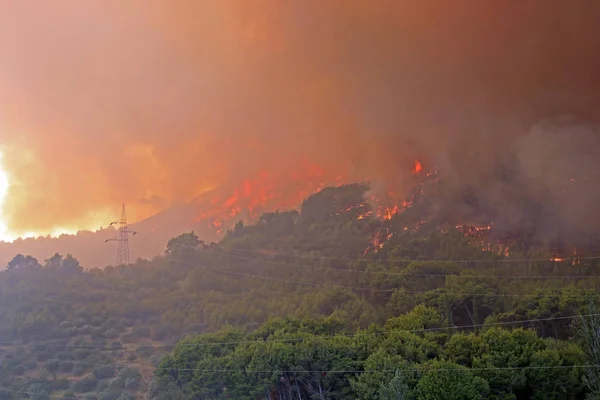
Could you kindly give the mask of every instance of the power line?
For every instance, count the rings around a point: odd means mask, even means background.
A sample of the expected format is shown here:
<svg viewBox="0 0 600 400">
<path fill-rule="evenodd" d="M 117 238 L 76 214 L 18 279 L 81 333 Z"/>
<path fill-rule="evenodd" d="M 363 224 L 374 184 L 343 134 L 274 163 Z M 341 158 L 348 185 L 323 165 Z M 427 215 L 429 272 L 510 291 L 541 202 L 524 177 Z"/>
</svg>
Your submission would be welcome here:
<svg viewBox="0 0 600 400">
<path fill-rule="evenodd" d="M 117 237 L 110 239 L 105 240 L 105 242 L 118 242 L 117 257 L 117 261 L 116 266 L 129 265 L 130 263 L 129 235 L 137 235 L 137 231 L 132 231 L 128 229 L 128 225 L 125 207 L 123 203 L 122 209 L 121 216 L 119 220 L 111 223 L 110 226 L 119 225 Z"/>
<path fill-rule="evenodd" d="M 428 369 L 425 365 L 420 368 L 406 368 L 390 369 L 368 370 L 276 370 L 260 370 L 238 369 L 218 369 L 174 368 L 155 368 L 158 370 L 184 372 L 225 373 L 232 372 L 264 374 L 290 374 L 306 373 L 329 374 L 355 374 L 376 373 L 431 372 L 440 372 L 438 371 L 464 373 L 463 369 L 459 367 L 451 368 L 442 368 Z M 468 371 L 510 371 L 539 370 L 558 370 L 571 369 L 594 368 L 600 368 L 600 364 L 591 364 L 589 365 L 575 365 L 569 366 L 565 365 L 555 366 L 534 366 L 512 367 L 477 367 L 467 368 Z M 31 395 L 29 391 L 17 390 L 4 387 L 0 387 L 0 390 L 23 394 Z M 50 398 L 77 400 L 77 397 L 67 397 L 60 395 L 49 395 Z"/>
<path fill-rule="evenodd" d="M 321 269 L 327 271 L 335 271 L 353 273 L 373 274 L 374 275 L 379 274 L 403 276 L 415 276 L 438 277 L 452 277 L 470 279 L 480 278 L 485 279 L 554 279 L 558 280 L 567 279 L 577 279 L 600 278 L 600 275 L 581 275 L 559 276 L 511 276 L 489 275 L 467 275 L 447 274 L 417 273 L 397 271 L 368 271 L 330 267 L 324 267 L 312 265 L 293 264 L 275 260 L 270 260 L 262 258 L 253 258 L 240 256 L 226 252 L 215 252 L 210 250 L 206 250 L 220 255 L 250 261 L 256 261 L 301 268 Z M 453 261 L 436 261 L 439 263 L 450 263 Z M 411 262 L 420 263 L 416 260 Z M 257 255 L 261 253 L 252 253 Z"/>
<path fill-rule="evenodd" d="M 456 371 L 463 372 L 458 368 L 445 368 L 427 369 L 425 365 L 421 368 L 407 368 L 370 370 L 282 370 L 259 370 L 237 369 L 208 369 L 186 368 L 155 368 L 159 370 L 183 372 L 195 372 L 218 373 L 235 372 L 258 373 L 280 373 L 284 374 L 303 373 L 351 374 L 374 373 L 390 373 L 401 372 L 448 371 Z M 593 368 L 600 368 L 600 364 L 591 364 L 593 365 L 553 366 L 534 366 L 512 367 L 479 367 L 467 368 L 471 371 L 510 370 L 535 370 L 558 369 Z"/>
<path fill-rule="evenodd" d="M 268 253 L 254 252 L 249 250 L 239 249 L 230 249 L 228 250 L 259 255 L 277 255 L 286 256 L 294 258 L 302 258 L 326 260 L 349 261 L 359 261 L 386 264 L 430 263 L 456 263 L 460 264 L 493 263 L 506 263 L 529 262 L 552 262 L 559 265 L 560 262 L 550 258 L 528 258 L 512 259 L 508 258 L 494 259 L 449 259 L 445 260 L 427 259 L 382 260 L 375 260 L 364 257 L 343 257 L 321 256 L 300 255 L 291 253 L 275 252 L 269 251 Z M 560 258 L 561 261 L 576 261 L 599 260 L 600 256 L 589 256 L 587 257 L 568 257 Z M 218 252 L 206 249 L 202 251 L 209 251 L 218 254 L 228 254 L 224 252 Z"/>
<path fill-rule="evenodd" d="M 269 277 L 227 270 L 218 269 L 195 264 L 178 261 L 184 264 L 191 265 L 197 268 L 220 273 L 240 276 L 282 283 L 287 283 L 319 287 L 360 291 L 370 292 L 391 293 L 395 292 L 398 288 L 390 289 L 385 289 L 358 287 L 349 286 L 331 285 L 321 283 L 290 280 Z M 444 291 L 444 295 L 471 296 L 502 297 L 537 297 L 537 294 L 511 294 L 489 293 L 471 293 L 449 292 Z M 407 291 L 404 293 L 413 294 L 424 294 L 429 293 L 432 291 Z"/>
<path fill-rule="evenodd" d="M 383 336 L 399 332 L 410 333 L 423 333 L 450 330 L 458 330 L 483 327 L 481 328 L 509 325 L 514 325 L 530 323 L 553 321 L 574 319 L 600 316 L 600 313 L 576 315 L 558 317 L 553 317 L 533 319 L 476 324 L 463 325 L 446 327 L 427 328 L 410 330 L 397 330 L 386 332 L 376 332 L 353 334 L 337 334 L 327 335 L 327 337 L 344 337 L 351 338 L 377 336 Z M 98 345 L 72 344 L 43 344 L 48 347 L 73 348 L 97 348 L 108 351 L 115 351 L 132 352 L 147 348 L 174 348 L 180 346 L 191 346 L 189 347 L 220 345 L 257 344 L 262 344 L 282 342 L 307 341 L 316 341 L 323 340 L 326 336 L 317 336 L 319 337 L 305 338 L 273 339 L 267 340 L 237 341 L 221 342 L 199 343 L 181 343 L 173 345 L 141 345 L 135 350 L 125 350 L 115 347 L 106 347 Z M 36 344 L 22 344 L 15 342 L 0 342 L 0 346 L 18 346 L 22 345 L 33 346 Z"/>
</svg>

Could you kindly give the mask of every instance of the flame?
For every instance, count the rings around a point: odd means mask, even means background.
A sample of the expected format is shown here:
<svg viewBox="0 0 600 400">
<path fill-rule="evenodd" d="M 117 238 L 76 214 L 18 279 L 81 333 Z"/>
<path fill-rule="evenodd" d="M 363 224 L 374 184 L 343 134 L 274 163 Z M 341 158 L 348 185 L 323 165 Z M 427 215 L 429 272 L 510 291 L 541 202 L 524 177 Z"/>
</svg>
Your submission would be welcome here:
<svg viewBox="0 0 600 400">
<path fill-rule="evenodd" d="M 212 196 L 210 205 L 197 215 L 193 223 L 208 223 L 220 235 L 240 219 L 245 223 L 255 222 L 262 213 L 278 210 L 296 209 L 307 197 L 318 192 L 328 185 L 338 186 L 347 181 L 343 175 L 335 174 L 327 174 L 317 165 L 305 163 L 302 167 L 288 174 L 279 174 L 264 170 L 252 178 L 243 180 L 240 184 L 225 195 L 221 192 Z M 393 192 L 389 192 L 381 198 L 371 196 L 368 200 L 351 205 L 336 212 L 335 216 L 351 212 L 356 212 L 355 219 L 360 220 L 375 216 L 383 220 L 388 221 L 412 205 L 414 200 L 407 199 Z M 419 173 L 424 169 L 420 161 L 415 161 L 412 173 Z M 374 211 L 367 210 L 370 205 Z"/>
<path fill-rule="evenodd" d="M 278 210 L 285 210 L 297 208 L 305 198 L 321 190 L 326 186 L 332 184 L 337 185 L 344 180 L 343 176 L 333 175 L 330 179 L 318 165 L 304 164 L 299 170 L 286 174 L 278 174 L 265 170 L 253 177 L 242 181 L 239 185 L 227 194 L 222 191 L 211 198 L 208 210 L 199 213 L 193 222 L 197 223 L 208 222 L 215 230 L 218 237 L 240 219 L 246 223 L 255 221 L 263 213 Z M 358 204 L 349 208 L 357 208 L 365 204 Z"/>
<path fill-rule="evenodd" d="M 560 262 L 564 261 L 564 258 L 556 257 L 552 258 L 549 260 L 555 262 Z"/>
<path fill-rule="evenodd" d="M 367 255 L 371 252 L 376 253 L 380 250 L 384 248 L 385 244 L 393 237 L 394 233 L 386 229 L 385 233 L 380 231 L 375 233 L 370 244 L 368 245 L 363 254 L 363 255 Z"/>
<path fill-rule="evenodd" d="M 413 174 L 417 174 L 421 172 L 423 170 L 423 166 L 420 161 L 416 160 L 414 161 Z"/>
</svg>

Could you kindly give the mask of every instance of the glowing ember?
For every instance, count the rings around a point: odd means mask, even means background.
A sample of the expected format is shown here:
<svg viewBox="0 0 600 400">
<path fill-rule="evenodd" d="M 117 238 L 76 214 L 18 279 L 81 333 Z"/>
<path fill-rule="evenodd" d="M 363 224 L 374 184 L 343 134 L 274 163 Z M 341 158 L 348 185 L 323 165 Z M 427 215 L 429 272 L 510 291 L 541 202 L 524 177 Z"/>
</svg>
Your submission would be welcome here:
<svg viewBox="0 0 600 400">
<path fill-rule="evenodd" d="M 363 254 L 366 255 L 371 252 L 376 253 L 380 250 L 384 248 L 385 244 L 393 237 L 394 233 L 387 230 L 385 232 L 378 232 L 374 235 L 372 240 L 365 250 Z"/>
<path fill-rule="evenodd" d="M 550 261 L 557 262 L 561 262 L 565 260 L 563 258 L 555 257 L 553 258 L 551 258 Z"/>
<path fill-rule="evenodd" d="M 413 173 L 416 174 L 420 173 L 423 169 L 423 167 L 421 163 L 417 160 L 413 162 L 415 163 L 414 164 Z"/>
</svg>

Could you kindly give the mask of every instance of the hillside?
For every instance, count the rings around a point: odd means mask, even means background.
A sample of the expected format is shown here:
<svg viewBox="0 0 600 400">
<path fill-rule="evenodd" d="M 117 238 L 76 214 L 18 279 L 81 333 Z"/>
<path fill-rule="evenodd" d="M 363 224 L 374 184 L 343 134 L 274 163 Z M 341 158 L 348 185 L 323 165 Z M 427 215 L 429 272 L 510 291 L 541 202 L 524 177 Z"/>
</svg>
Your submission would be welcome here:
<svg viewBox="0 0 600 400">
<path fill-rule="evenodd" d="M 587 389 L 582 379 L 587 354 L 572 339 L 574 318 L 598 298 L 597 259 L 559 255 L 532 236 L 497 237 L 492 224 L 468 225 L 464 214 L 440 212 L 436 198 L 437 179 L 432 179 L 417 187 L 402 209 L 381 219 L 365 197 L 368 187 L 358 184 L 327 188 L 305 200 L 299 210 L 263 214 L 254 225 L 237 224 L 219 243 L 207 244 L 191 233 L 170 239 L 163 256 L 124 267 L 84 270 L 73 257 L 55 256 L 42 265 L 32 258 L 18 257 L 0 275 L 0 332 L 1 344 L 0 399 L 48 398 L 114 399 L 245 398 L 297 399 L 383 399 L 388 391 L 404 390 L 419 399 L 442 399 L 432 388 L 448 386 L 459 374 L 457 399 L 582 398 Z"/>
</svg>

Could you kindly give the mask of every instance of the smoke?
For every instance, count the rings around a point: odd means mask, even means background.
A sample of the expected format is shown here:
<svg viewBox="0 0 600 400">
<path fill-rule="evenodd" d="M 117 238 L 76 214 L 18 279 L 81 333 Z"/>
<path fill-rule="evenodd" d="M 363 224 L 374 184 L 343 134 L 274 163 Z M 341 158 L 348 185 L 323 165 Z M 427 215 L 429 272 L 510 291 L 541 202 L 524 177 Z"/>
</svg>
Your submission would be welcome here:
<svg viewBox="0 0 600 400">
<path fill-rule="evenodd" d="M 87 227 L 110 219 L 120 203 L 126 202 L 134 220 L 148 216 L 179 202 L 187 201 L 216 186 L 231 185 L 267 169 L 284 175 L 309 162 L 327 171 L 328 176 L 372 177 L 402 191 L 415 158 L 440 167 L 458 187 L 484 184 L 490 170 L 515 157 L 539 187 L 570 178 L 559 166 L 583 163 L 578 146 L 569 146 L 568 135 L 552 134 L 549 140 L 529 128 L 543 119 L 565 111 L 593 121 L 600 104 L 597 72 L 600 68 L 599 2 L 591 0 L 572 5 L 560 0 L 496 3 L 464 1 L 440 2 L 335 0 L 279 1 L 274 0 L 174 1 L 61 0 L 52 2 L 25 1 L 4 3 L 0 19 L 0 144 L 11 184 L 3 213 L 8 227 L 17 232 L 50 232 L 57 227 Z M 567 217 L 579 222 L 584 209 L 563 204 Z M 597 151 L 597 147 L 582 146 L 586 152 Z"/>
</svg>

